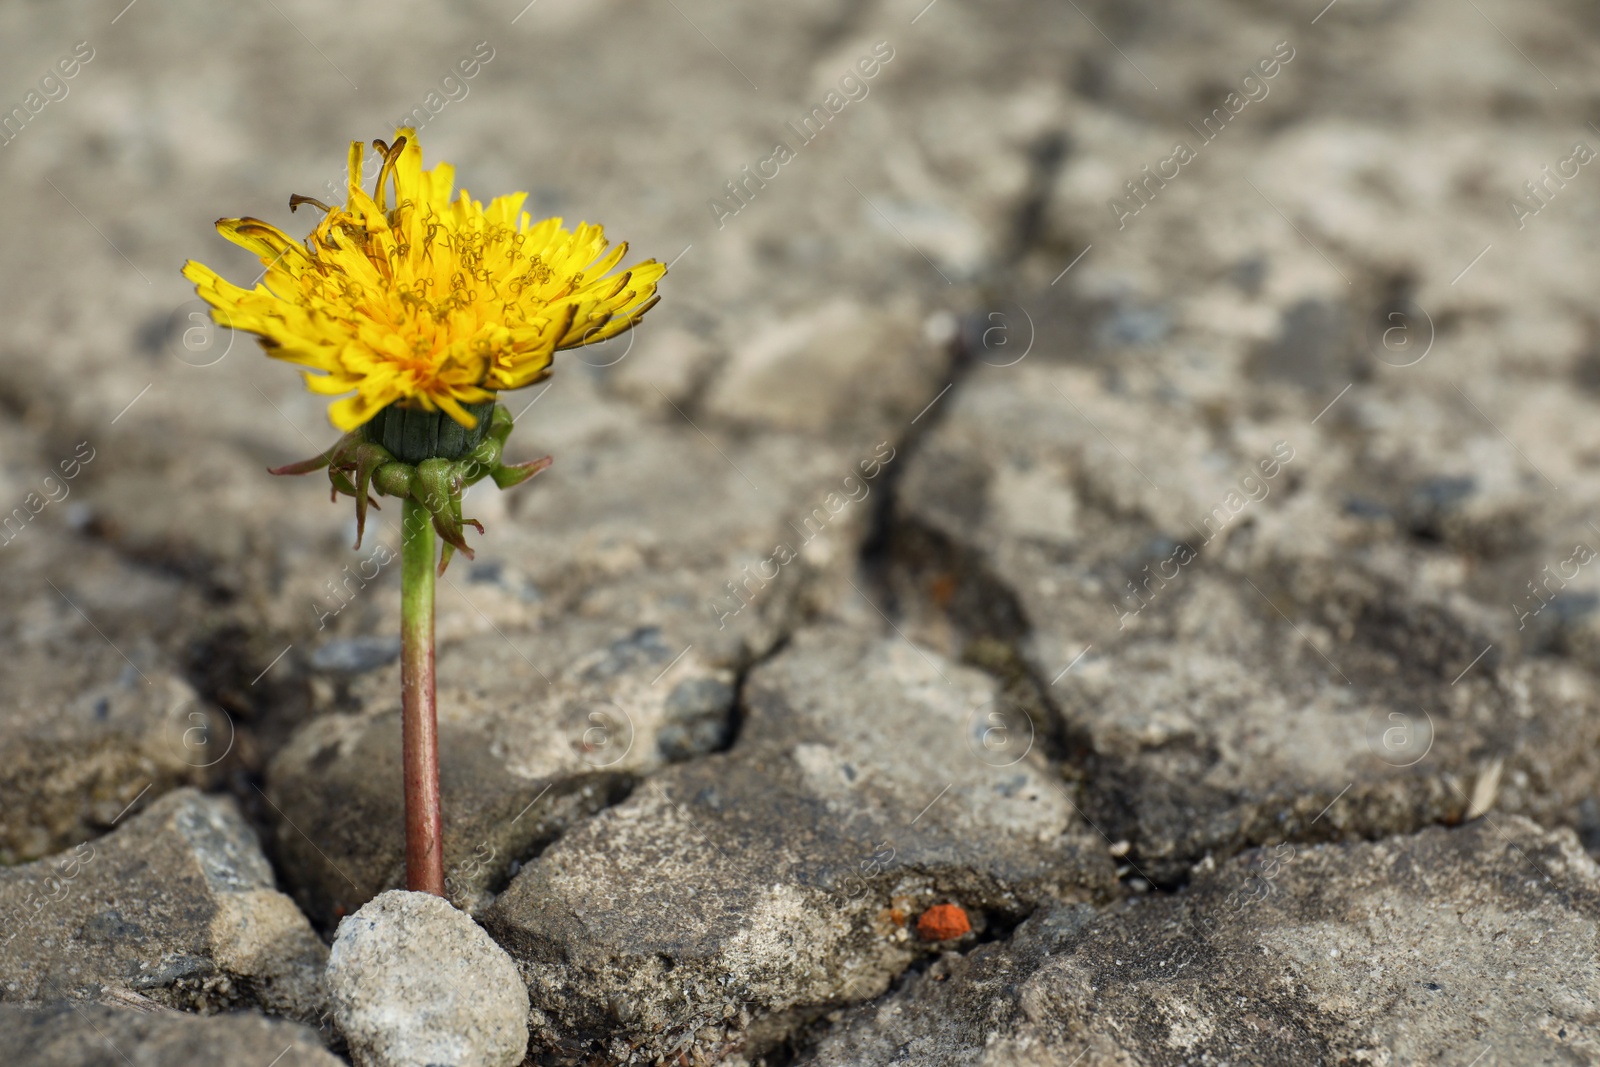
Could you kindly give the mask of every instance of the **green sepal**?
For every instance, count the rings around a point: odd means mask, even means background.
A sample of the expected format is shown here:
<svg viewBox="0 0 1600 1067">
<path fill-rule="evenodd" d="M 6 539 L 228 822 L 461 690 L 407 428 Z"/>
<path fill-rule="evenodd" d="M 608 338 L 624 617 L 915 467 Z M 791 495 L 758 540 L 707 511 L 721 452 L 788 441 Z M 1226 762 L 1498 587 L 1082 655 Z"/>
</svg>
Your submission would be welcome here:
<svg viewBox="0 0 1600 1067">
<path fill-rule="evenodd" d="M 356 493 L 355 487 L 350 481 L 346 472 L 333 466 L 330 470 L 330 480 L 332 487 L 332 500 L 336 502 L 338 494 L 342 494 L 354 497 Z"/>
<path fill-rule="evenodd" d="M 504 447 L 513 427 L 513 419 L 504 405 L 467 406 L 478 420 L 471 439 L 443 432 L 450 455 L 428 455 L 411 462 L 387 443 L 392 439 L 406 449 L 426 437 L 437 445 L 441 429 L 414 430 L 416 412 L 397 417 L 390 412 L 405 411 L 392 405 L 370 423 L 345 435 L 324 453 L 310 459 L 270 470 L 275 474 L 303 474 L 327 468 L 334 500 L 341 494 L 356 498 L 357 548 L 361 545 L 368 506 L 379 507 L 373 494 L 417 501 L 429 514 L 442 542 L 439 569 L 441 575 L 457 549 L 473 559 L 473 551 L 463 538 L 466 525 L 485 533 L 482 523 L 462 516 L 463 490 L 487 477 L 506 490 L 532 478 L 551 464 L 551 456 L 511 466 L 503 463 Z"/>
<path fill-rule="evenodd" d="M 410 496 L 415 477 L 415 469 L 409 465 L 395 461 L 383 465 L 374 472 L 373 487 L 382 495 L 403 498 Z"/>
<path fill-rule="evenodd" d="M 329 466 L 333 459 L 341 453 L 356 437 L 356 432 L 352 431 L 342 437 L 326 451 L 309 459 L 275 468 L 268 468 L 268 473 L 275 475 L 297 475 L 311 473 Z"/>
<path fill-rule="evenodd" d="M 369 492 L 375 472 L 382 466 L 394 462 L 394 456 L 381 446 L 364 442 L 353 447 L 356 475 L 355 490 L 357 525 L 355 549 L 359 549 L 363 538 L 368 504 L 377 507 L 376 501 L 370 499 Z"/>
<path fill-rule="evenodd" d="M 503 490 L 512 488 L 528 480 L 552 464 L 554 458 L 547 456 L 540 459 L 514 465 L 502 465 L 490 473 L 496 485 Z"/>
</svg>

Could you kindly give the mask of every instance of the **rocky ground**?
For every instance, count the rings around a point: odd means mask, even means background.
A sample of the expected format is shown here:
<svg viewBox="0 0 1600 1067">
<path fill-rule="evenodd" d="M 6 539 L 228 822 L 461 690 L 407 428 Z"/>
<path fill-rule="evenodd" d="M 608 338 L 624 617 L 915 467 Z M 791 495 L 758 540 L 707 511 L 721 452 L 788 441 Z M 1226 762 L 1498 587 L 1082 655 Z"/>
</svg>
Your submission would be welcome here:
<svg viewBox="0 0 1600 1067">
<path fill-rule="evenodd" d="M 504 1062 L 526 991 L 529 1064 L 1011 1064 L 1600 1063 L 1600 756 L 1600 317 L 1595 313 L 1600 15 L 1574 0 L 1098 3 L 807 0 L 778 6 L 570 1 L 231 6 L 76 1 L 0 8 L 0 108 L 23 108 L 0 151 L 0 516 L 0 931 L 0 1044 L 24 1064 Z M 213 234 L 212 218 L 251 213 L 300 234 L 287 195 L 336 196 L 348 139 L 383 137 L 415 107 L 426 154 L 451 160 L 474 195 L 528 188 L 531 211 L 592 220 L 672 267 L 659 308 L 628 338 L 562 356 L 551 383 L 511 397 L 514 459 L 554 455 L 550 471 L 504 496 L 485 482 L 466 501 L 488 531 L 439 587 L 439 670 L 448 889 L 462 916 L 374 897 L 402 883 L 395 514 L 384 510 L 357 551 L 352 516 L 315 481 L 264 474 L 331 442 L 322 402 L 248 340 L 207 326 L 177 268 L 194 256 L 244 283 L 260 266 Z M 499 1014 L 441 1053 L 406 1008 L 360 1000 L 384 967 L 414 976 L 413 1002 Z M 416 974 L 437 944 L 478 968 Z"/>
</svg>

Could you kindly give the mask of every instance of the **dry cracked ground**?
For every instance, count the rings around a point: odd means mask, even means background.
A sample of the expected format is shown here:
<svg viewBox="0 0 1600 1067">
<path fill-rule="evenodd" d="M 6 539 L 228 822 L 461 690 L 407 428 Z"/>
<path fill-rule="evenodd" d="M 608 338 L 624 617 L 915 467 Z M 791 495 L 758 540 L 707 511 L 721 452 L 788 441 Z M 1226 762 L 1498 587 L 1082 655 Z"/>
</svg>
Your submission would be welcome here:
<svg viewBox="0 0 1600 1067">
<path fill-rule="evenodd" d="M 402 879 L 393 511 L 352 551 L 353 518 L 314 482 L 264 474 L 331 441 L 320 402 L 247 339 L 207 328 L 176 268 L 192 255 L 245 282 L 260 266 L 211 232 L 212 218 L 249 213 L 301 233 L 286 197 L 337 189 L 347 140 L 385 136 L 408 112 L 474 195 L 528 188 L 532 211 L 595 220 L 672 267 L 660 306 L 631 338 L 563 356 L 549 386 L 513 397 L 515 458 L 555 455 L 550 472 L 507 495 L 480 486 L 467 502 L 489 531 L 440 586 L 440 708 L 450 897 L 511 955 L 530 996 L 528 1063 L 747 1065 L 1575 1064 L 1600 1062 L 1600 508 L 1600 334 L 1593 235 L 1600 227 L 1600 12 L 1578 0 L 1187 2 L 808 0 L 756 8 L 702 0 L 218 5 L 97 0 L 0 8 L 0 106 L 25 108 L 1 150 L 0 533 L 0 1041 L 14 1064 L 339 1064 L 351 1054 L 330 1013 L 324 967 L 337 921 Z M 971 930 L 932 928 L 957 905 Z"/>
</svg>

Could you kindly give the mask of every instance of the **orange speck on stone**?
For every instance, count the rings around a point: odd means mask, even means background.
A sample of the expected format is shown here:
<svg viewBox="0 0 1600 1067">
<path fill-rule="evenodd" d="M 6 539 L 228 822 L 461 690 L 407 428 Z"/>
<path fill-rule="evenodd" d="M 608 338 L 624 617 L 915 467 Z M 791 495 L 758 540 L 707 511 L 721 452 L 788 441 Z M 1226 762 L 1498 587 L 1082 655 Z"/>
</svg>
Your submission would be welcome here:
<svg viewBox="0 0 1600 1067">
<path fill-rule="evenodd" d="M 894 925 L 902 927 L 906 924 L 908 918 L 905 912 L 898 908 L 891 908 L 888 912 L 888 918 Z"/>
<path fill-rule="evenodd" d="M 954 575 L 947 573 L 942 573 L 931 579 L 929 592 L 934 602 L 941 609 L 947 607 L 953 599 L 957 590 L 957 582 Z"/>
<path fill-rule="evenodd" d="M 929 909 L 920 916 L 917 922 L 917 934 L 926 941 L 940 941 L 956 939 L 970 932 L 971 927 L 967 914 L 960 906 L 952 904 L 940 904 Z"/>
</svg>

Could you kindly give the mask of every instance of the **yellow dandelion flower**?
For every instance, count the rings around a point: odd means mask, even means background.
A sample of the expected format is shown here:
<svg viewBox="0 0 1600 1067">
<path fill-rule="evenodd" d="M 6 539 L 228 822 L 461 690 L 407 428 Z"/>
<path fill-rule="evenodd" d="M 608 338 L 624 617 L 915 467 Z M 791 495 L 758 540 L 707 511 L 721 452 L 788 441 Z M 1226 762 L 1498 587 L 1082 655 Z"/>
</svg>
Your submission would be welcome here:
<svg viewBox="0 0 1600 1067">
<path fill-rule="evenodd" d="M 656 285 L 667 269 L 654 259 L 613 275 L 627 251 L 626 242 L 611 250 L 601 226 L 584 223 L 569 231 L 558 217 L 535 222 L 521 210 L 526 193 L 497 197 L 486 206 L 462 192 L 452 199 L 454 168 L 444 162 L 425 172 L 414 129 L 400 128 L 392 145 L 372 142 L 384 160 L 372 197 L 359 188 L 364 146 L 350 145 L 348 202 L 333 208 L 306 197 L 291 197 L 291 208 L 310 203 L 326 214 L 302 245 L 267 222 L 252 218 L 221 219 L 215 224 L 225 238 L 257 254 L 267 271 L 252 291 L 234 285 L 194 260 L 182 269 L 221 324 L 256 334 L 268 355 L 308 368 L 305 384 L 315 393 L 343 397 L 329 406 L 332 424 L 346 432 L 360 428 L 389 406 L 444 413 L 467 429 L 478 421 L 464 406 L 484 404 L 500 391 L 520 388 L 548 377 L 555 351 L 606 340 L 631 328 L 657 302 Z"/>
</svg>

